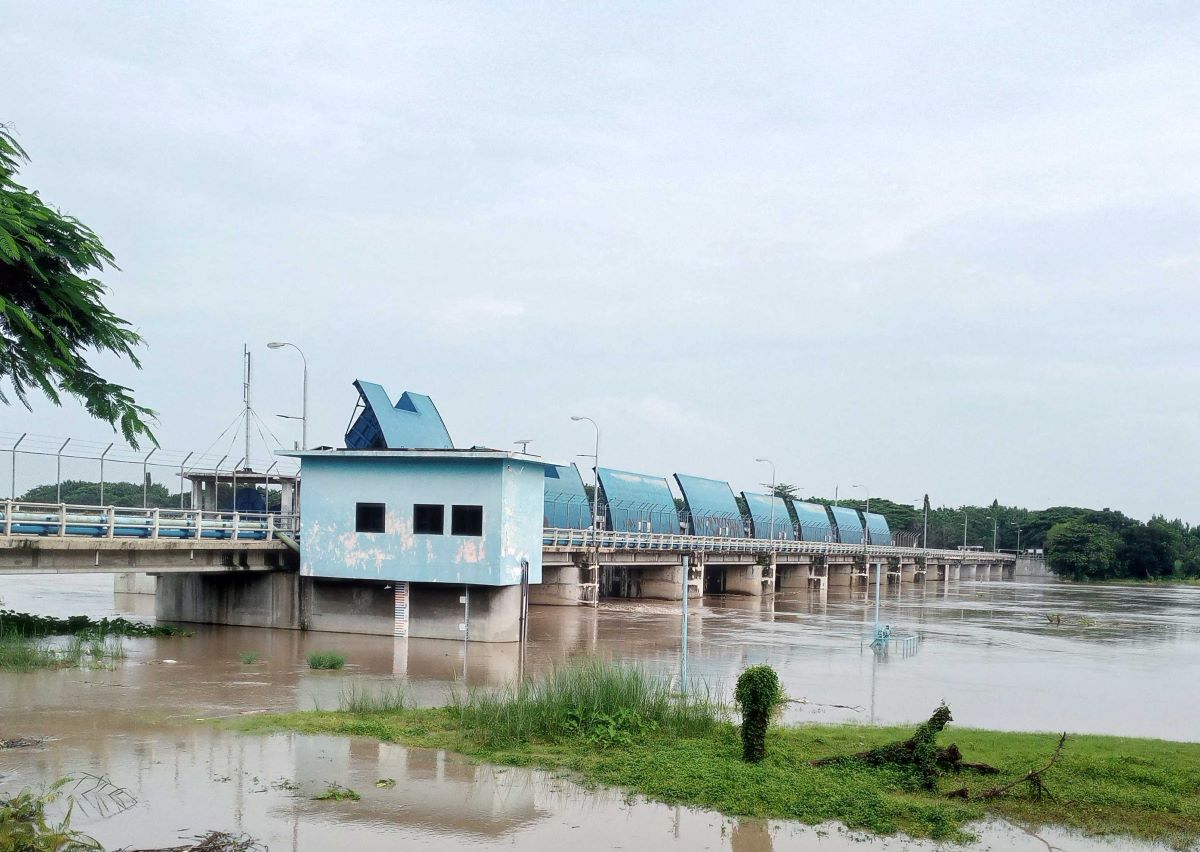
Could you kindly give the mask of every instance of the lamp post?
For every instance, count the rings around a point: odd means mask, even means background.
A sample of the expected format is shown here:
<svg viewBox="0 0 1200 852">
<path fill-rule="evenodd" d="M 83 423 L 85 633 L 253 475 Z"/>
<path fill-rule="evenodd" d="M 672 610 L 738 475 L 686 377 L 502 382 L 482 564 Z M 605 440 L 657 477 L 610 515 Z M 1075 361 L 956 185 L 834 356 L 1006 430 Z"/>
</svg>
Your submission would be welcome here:
<svg viewBox="0 0 1200 852">
<path fill-rule="evenodd" d="M 922 544 L 922 549 L 927 549 L 927 535 L 928 523 L 929 501 L 928 495 L 926 494 L 923 499 L 923 521 Z"/>
<path fill-rule="evenodd" d="M 570 416 L 572 421 L 586 421 L 592 424 L 595 431 L 595 451 L 593 456 L 594 466 L 593 513 L 593 527 L 594 531 L 599 529 L 598 505 L 599 483 L 599 461 L 600 431 L 598 425 L 595 420 L 590 417 L 584 416 Z"/>
<path fill-rule="evenodd" d="M 994 515 L 992 516 L 993 524 L 993 553 L 997 552 L 998 524 L 998 517 Z"/>
<path fill-rule="evenodd" d="M 856 484 L 851 487 L 856 488 L 862 488 L 866 495 L 866 501 L 863 519 L 864 528 L 863 532 L 864 550 L 866 554 L 866 547 L 869 542 L 869 524 L 868 519 L 870 498 L 869 489 L 864 485 L 860 485 Z"/>
<path fill-rule="evenodd" d="M 1020 541 L 1021 527 L 1019 522 L 1010 522 L 1010 524 L 1016 527 L 1017 536 L 1016 543 L 1016 549 L 1019 555 L 1020 553 Z"/>
<path fill-rule="evenodd" d="M 967 529 L 968 517 L 966 508 L 964 505 L 963 509 L 964 517 L 964 523 L 963 544 L 962 549 L 965 554 L 967 547 Z"/>
<path fill-rule="evenodd" d="M 285 419 L 300 419 L 302 425 L 301 450 L 307 449 L 307 410 L 308 388 L 308 368 L 306 356 L 300 348 L 294 344 L 289 342 L 274 341 L 267 344 L 268 348 L 273 350 L 288 347 L 295 349 L 301 355 L 303 367 L 302 382 L 302 406 L 300 418 L 289 415 L 276 415 Z"/>
<path fill-rule="evenodd" d="M 775 505 L 774 507 L 776 479 L 776 469 L 774 464 L 771 460 L 764 458 L 756 458 L 755 461 L 759 463 L 766 463 L 770 465 L 772 472 L 772 477 L 770 495 L 770 511 L 769 536 L 773 541 L 775 537 L 774 521 Z"/>
</svg>

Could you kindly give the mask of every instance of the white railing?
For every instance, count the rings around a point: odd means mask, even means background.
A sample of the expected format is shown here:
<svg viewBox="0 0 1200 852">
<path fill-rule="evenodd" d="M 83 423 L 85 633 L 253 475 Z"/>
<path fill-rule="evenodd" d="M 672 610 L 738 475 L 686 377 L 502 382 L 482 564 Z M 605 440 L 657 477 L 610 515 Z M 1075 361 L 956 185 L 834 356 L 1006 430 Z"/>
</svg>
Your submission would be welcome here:
<svg viewBox="0 0 1200 852">
<path fill-rule="evenodd" d="M 956 562 L 963 560 L 965 554 L 960 551 L 922 549 L 910 547 L 805 541 L 759 539 L 583 529 L 544 528 L 543 547 L 573 549 L 678 551 L 682 552 L 765 553 L 813 555 L 844 555 L 865 554 L 870 557 L 907 556 L 922 554 Z M 1000 560 L 1011 561 L 1015 558 L 1008 554 L 984 552 L 972 552 L 965 555 L 974 560 Z"/>
<path fill-rule="evenodd" d="M 0 503 L 0 531 L 5 536 L 80 537 L 103 538 L 226 540 L 272 540 L 277 533 L 295 534 L 299 525 L 299 515 L 289 514 L 226 512 L 163 508 L 141 508 L 35 503 L 7 500 Z"/>
</svg>

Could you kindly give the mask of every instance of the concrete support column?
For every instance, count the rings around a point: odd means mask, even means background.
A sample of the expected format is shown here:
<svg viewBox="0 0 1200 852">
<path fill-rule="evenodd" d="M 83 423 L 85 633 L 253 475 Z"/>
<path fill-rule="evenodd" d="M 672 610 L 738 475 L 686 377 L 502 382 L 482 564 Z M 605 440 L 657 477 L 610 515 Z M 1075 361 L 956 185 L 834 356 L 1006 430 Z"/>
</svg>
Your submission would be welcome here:
<svg viewBox="0 0 1200 852">
<path fill-rule="evenodd" d="M 783 563 L 776 566 L 776 590 L 780 591 L 803 590 L 809 587 L 810 568 L 809 564 L 795 563 Z"/>
<path fill-rule="evenodd" d="M 901 562 L 900 569 L 902 582 L 913 582 L 916 578 L 918 566 L 915 562 L 903 560 Z"/>
<path fill-rule="evenodd" d="M 639 568 L 641 577 L 640 582 L 640 597 L 667 600 L 682 600 L 683 565 L 662 566 Z M 704 565 L 690 567 L 688 585 L 689 599 L 700 598 L 703 592 L 703 581 Z"/>
<path fill-rule="evenodd" d="M 853 565 L 846 563 L 841 563 L 837 564 L 827 564 L 828 576 L 827 583 L 830 588 L 850 588 L 852 580 L 851 572 Z"/>
<path fill-rule="evenodd" d="M 763 592 L 765 573 L 763 566 L 756 564 L 732 566 L 725 568 L 725 590 L 727 594 L 733 594 L 751 596 L 762 596 Z"/>
<path fill-rule="evenodd" d="M 591 564 L 571 564 L 569 565 L 543 565 L 541 584 L 530 584 L 530 604 L 535 605 L 568 606 L 590 605 L 596 601 L 598 567 Z"/>
</svg>

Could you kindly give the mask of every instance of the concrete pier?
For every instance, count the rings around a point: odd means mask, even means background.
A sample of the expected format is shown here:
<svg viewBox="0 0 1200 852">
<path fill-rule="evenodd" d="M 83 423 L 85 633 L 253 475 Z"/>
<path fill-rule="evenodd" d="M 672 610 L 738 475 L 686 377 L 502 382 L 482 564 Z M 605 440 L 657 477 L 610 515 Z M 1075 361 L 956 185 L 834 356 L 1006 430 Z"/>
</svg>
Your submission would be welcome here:
<svg viewBox="0 0 1200 852">
<path fill-rule="evenodd" d="M 156 618 L 161 621 L 307 630 L 392 636 L 395 632 L 395 597 L 392 583 L 302 577 L 295 573 L 245 573 L 235 574 L 195 574 L 161 575 L 156 600 Z M 408 637 L 415 638 L 469 640 L 487 642 L 514 642 L 519 640 L 520 586 L 468 586 L 444 584 L 412 583 L 409 589 Z M 465 623 L 467 638 L 458 626 Z"/>
<path fill-rule="evenodd" d="M 585 562 L 581 564 L 543 564 L 541 584 L 530 585 L 530 603 L 534 605 L 567 606 L 594 605 L 598 599 L 598 581 L 599 567 L 594 563 Z"/>
</svg>

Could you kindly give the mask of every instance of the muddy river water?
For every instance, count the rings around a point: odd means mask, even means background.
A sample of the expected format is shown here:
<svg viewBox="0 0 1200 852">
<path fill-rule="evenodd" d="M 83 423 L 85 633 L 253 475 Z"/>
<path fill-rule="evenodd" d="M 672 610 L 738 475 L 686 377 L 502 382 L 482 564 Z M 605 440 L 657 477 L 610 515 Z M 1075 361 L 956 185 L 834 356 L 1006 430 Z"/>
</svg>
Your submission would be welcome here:
<svg viewBox="0 0 1200 852">
<path fill-rule="evenodd" d="M 579 655 L 596 654 L 676 674 L 679 667 L 679 604 L 614 600 L 595 609 L 534 607 L 527 647 L 201 626 L 191 638 L 126 639 L 127 658 L 112 669 L 0 674 L 0 737 L 50 737 L 43 747 L 0 751 L 0 794 L 83 771 L 106 776 L 137 798 L 135 807 L 109 816 L 89 810 L 74 821 L 110 848 L 173 845 L 211 829 L 246 832 L 275 850 L 493 849 L 761 850 L 932 849 L 936 845 L 897 838 L 868 838 L 838 827 L 744 820 L 628 799 L 619 792 L 584 791 L 549 773 L 474 765 L 451 754 L 350 739 L 294 735 L 244 736 L 196 720 L 273 709 L 335 708 L 349 680 L 371 687 L 403 678 L 409 697 L 422 704 L 443 704 L 452 684 L 497 685 Z M 868 593 L 795 594 L 760 600 L 713 596 L 690 607 L 688 674 L 726 692 L 746 665 L 767 661 L 777 668 L 793 703 L 789 720 L 897 723 L 923 719 L 943 697 L 960 725 L 1007 729 L 1105 733 L 1200 741 L 1200 588 L 1076 587 L 1052 581 L 962 581 L 885 591 L 882 620 L 920 639 L 915 650 L 878 655 L 861 646 L 873 617 Z M 7 609 L 56 615 L 153 617 L 152 597 L 113 594 L 111 577 L 0 577 L 0 598 Z M 1088 840 L 1056 829 L 1029 835 L 1019 827 L 992 821 L 975 826 L 981 849 L 1151 849 L 1131 842 Z M 340 672 L 310 672 L 304 658 L 312 650 L 337 650 L 348 660 Z M 362 802 L 317 802 L 311 797 L 334 782 L 362 792 Z M 242 651 L 260 655 L 254 666 L 241 663 Z M 394 779 L 395 786 L 376 788 L 379 779 Z"/>
</svg>

